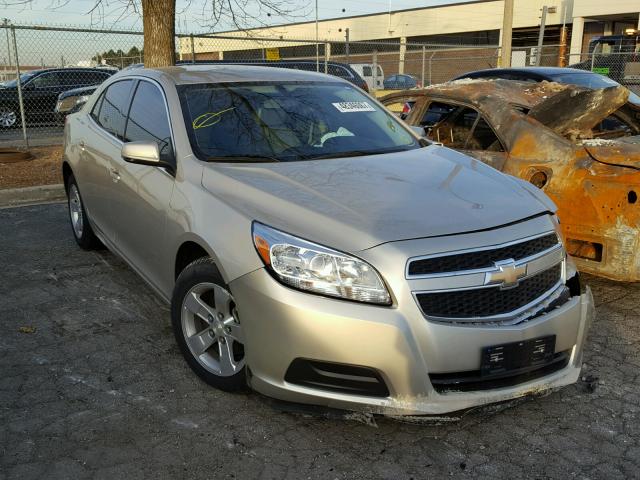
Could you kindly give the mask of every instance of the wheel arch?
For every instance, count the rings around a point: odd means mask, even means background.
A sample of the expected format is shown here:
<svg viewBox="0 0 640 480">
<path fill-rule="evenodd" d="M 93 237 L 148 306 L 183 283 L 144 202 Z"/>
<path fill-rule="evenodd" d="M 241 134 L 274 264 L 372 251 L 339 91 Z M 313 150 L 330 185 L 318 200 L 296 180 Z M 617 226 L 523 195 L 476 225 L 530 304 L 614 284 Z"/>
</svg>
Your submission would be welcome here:
<svg viewBox="0 0 640 480">
<path fill-rule="evenodd" d="M 212 259 L 219 269 L 218 262 L 208 249 L 203 246 L 204 242 L 194 239 L 189 239 L 184 241 L 183 241 L 177 250 L 174 263 L 174 280 L 176 280 L 182 271 L 192 262 L 201 258 L 208 257 Z"/>
<path fill-rule="evenodd" d="M 72 168 L 71 167 L 67 160 L 63 160 L 62 167 L 62 171 L 63 181 L 64 187 L 68 194 L 68 180 L 73 174 Z"/>
</svg>

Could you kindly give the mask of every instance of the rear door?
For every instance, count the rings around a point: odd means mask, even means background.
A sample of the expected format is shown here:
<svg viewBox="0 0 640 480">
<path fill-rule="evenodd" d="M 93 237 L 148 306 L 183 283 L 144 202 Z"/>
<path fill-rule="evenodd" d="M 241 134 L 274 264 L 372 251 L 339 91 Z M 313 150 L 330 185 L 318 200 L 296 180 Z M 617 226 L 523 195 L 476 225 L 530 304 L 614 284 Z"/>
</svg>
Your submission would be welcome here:
<svg viewBox="0 0 640 480">
<path fill-rule="evenodd" d="M 124 142 L 150 141 L 158 144 L 161 159 L 173 166 L 173 169 L 133 164 L 125 161 L 119 154 L 111 158 L 118 179 L 114 187 L 116 192 L 115 200 L 111 205 L 110 216 L 116 233 L 117 247 L 122 255 L 138 269 L 140 273 L 152 283 L 158 286 L 162 273 L 162 266 L 166 264 L 166 259 L 161 258 L 161 254 L 164 250 L 166 216 L 174 186 L 174 175 L 176 165 L 170 120 L 163 90 L 153 81 L 139 80 L 134 92 L 124 134 Z"/>
<path fill-rule="evenodd" d="M 113 206 L 119 201 L 117 185 L 118 181 L 117 171 L 114 167 L 114 162 L 120 158 L 130 100 L 135 81 L 130 79 L 115 82 L 108 86 L 92 109 L 88 123 L 88 134 L 81 144 L 83 165 L 80 180 L 81 193 L 90 218 L 108 240 L 114 242 L 116 238 L 114 219 L 112 213 Z"/>
</svg>

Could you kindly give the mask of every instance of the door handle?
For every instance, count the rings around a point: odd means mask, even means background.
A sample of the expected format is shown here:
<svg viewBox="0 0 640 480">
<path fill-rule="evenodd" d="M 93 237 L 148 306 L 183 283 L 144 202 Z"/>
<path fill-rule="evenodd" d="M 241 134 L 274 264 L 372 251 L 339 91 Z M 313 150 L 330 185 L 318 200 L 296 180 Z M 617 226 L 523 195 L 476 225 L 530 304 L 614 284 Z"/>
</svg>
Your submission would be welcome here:
<svg viewBox="0 0 640 480">
<path fill-rule="evenodd" d="M 112 168 L 109 169 L 110 173 L 110 174 L 114 183 L 117 183 L 120 179 L 121 178 L 119 173 L 116 169 Z"/>
<path fill-rule="evenodd" d="M 79 143 L 79 146 L 81 150 L 85 150 L 85 143 L 82 139 Z"/>
</svg>

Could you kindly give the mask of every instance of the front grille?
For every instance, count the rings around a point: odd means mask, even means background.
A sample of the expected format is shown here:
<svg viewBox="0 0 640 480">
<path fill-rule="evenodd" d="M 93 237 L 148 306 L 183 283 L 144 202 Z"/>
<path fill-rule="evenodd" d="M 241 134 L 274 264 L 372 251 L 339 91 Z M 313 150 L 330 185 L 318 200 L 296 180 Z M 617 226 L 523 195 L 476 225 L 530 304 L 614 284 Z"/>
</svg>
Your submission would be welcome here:
<svg viewBox="0 0 640 480">
<path fill-rule="evenodd" d="M 499 248 L 490 250 L 475 251 L 467 253 L 449 255 L 423 259 L 415 260 L 410 263 L 408 269 L 409 276 L 417 276 L 422 275 L 455 272 L 493 267 L 495 262 L 508 259 L 520 260 L 544 251 L 558 244 L 559 240 L 555 232 L 541 237 Z"/>
<path fill-rule="evenodd" d="M 429 317 L 439 317 L 451 319 L 461 318 L 488 317 L 510 313 L 532 302 L 554 287 L 560 281 L 562 264 L 557 265 L 522 281 L 514 288 L 503 290 L 497 287 L 483 288 L 445 292 L 421 293 L 415 295 L 424 314 Z"/>
</svg>

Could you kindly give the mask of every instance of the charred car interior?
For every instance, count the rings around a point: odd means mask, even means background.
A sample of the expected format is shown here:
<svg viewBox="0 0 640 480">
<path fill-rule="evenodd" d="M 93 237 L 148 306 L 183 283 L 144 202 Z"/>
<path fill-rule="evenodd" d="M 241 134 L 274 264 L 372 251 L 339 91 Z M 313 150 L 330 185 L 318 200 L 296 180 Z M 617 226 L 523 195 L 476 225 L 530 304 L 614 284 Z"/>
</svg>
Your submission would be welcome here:
<svg viewBox="0 0 640 480">
<path fill-rule="evenodd" d="M 580 270 L 619 281 L 640 281 L 639 225 L 640 209 L 638 198 L 640 189 L 640 107 L 628 102 L 629 91 L 623 87 L 592 89 L 549 82 L 534 83 L 505 80 L 473 80 L 465 79 L 421 89 L 394 93 L 382 98 L 381 102 L 389 107 L 409 104 L 411 108 L 405 119 L 410 125 L 422 128 L 421 133 L 430 140 L 461 151 L 504 172 L 521 178 L 544 190 L 557 204 L 568 253 L 573 256 Z"/>
</svg>

